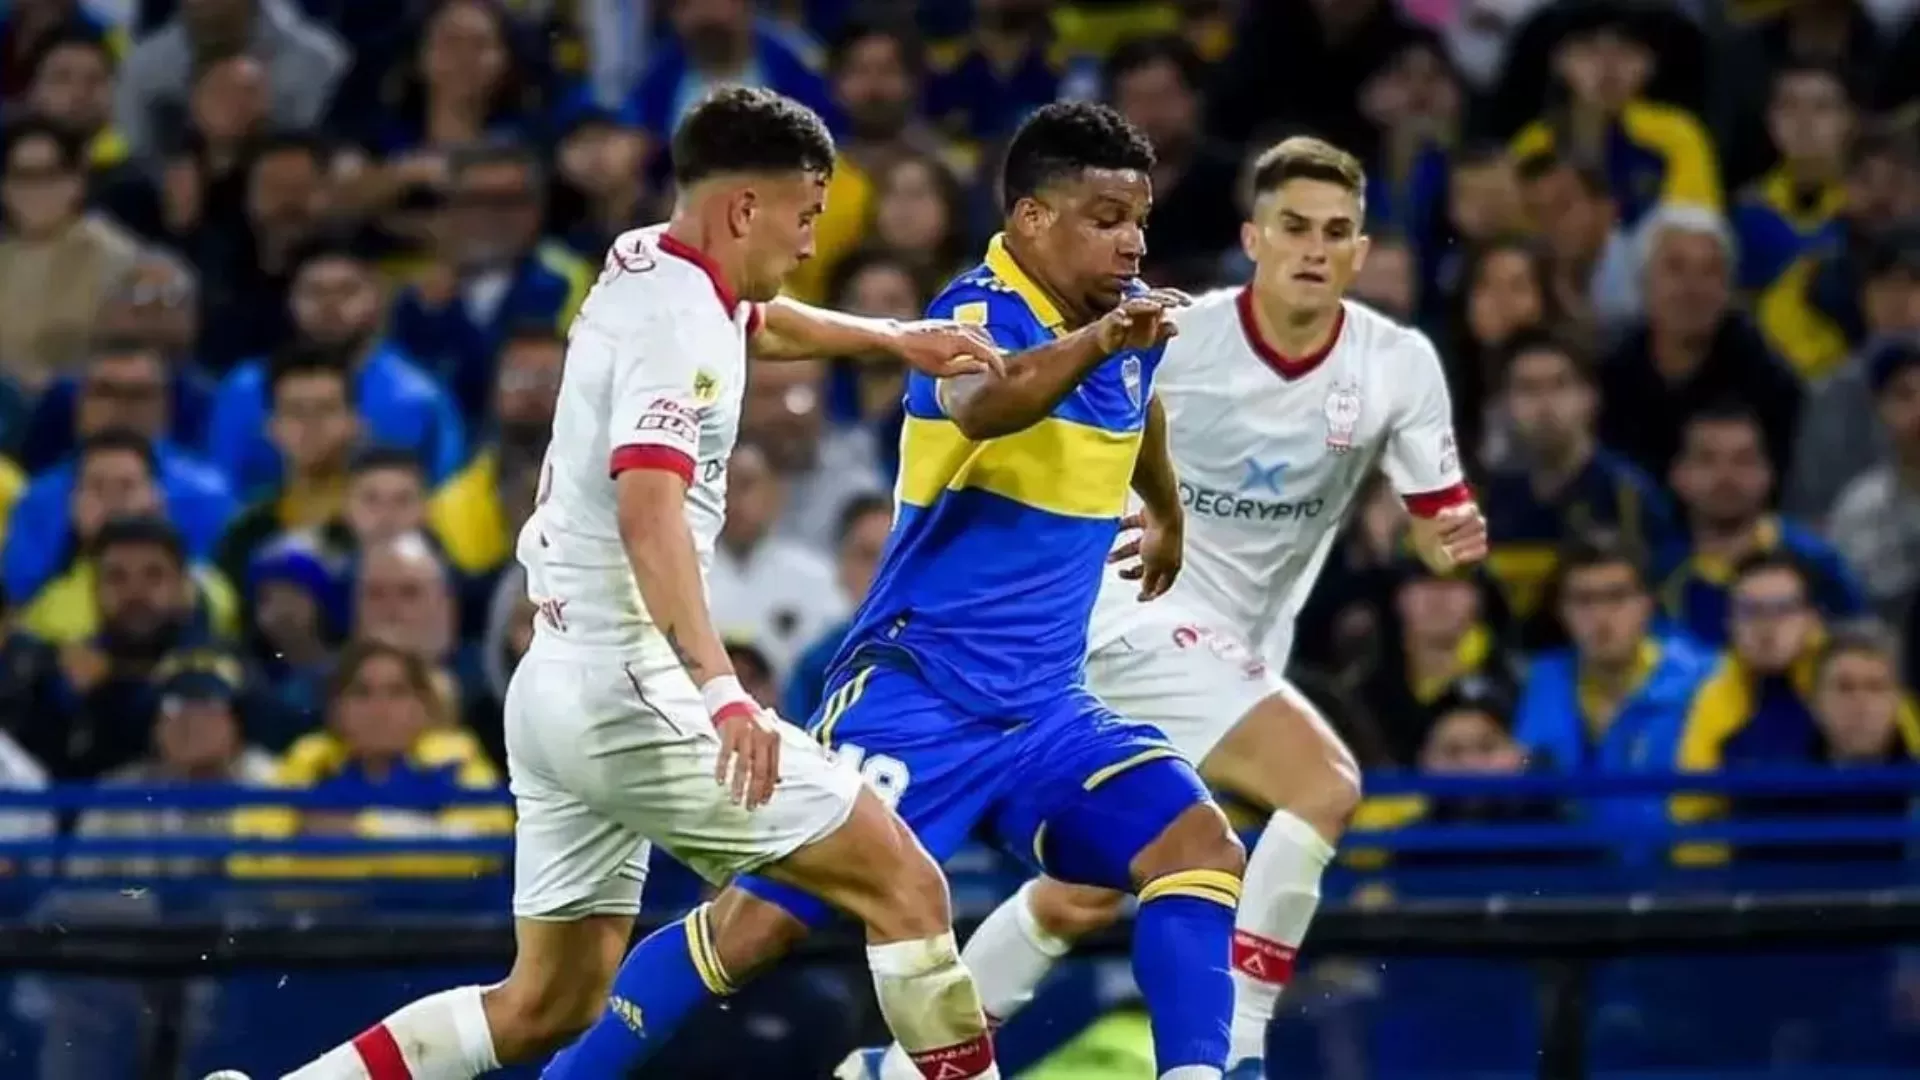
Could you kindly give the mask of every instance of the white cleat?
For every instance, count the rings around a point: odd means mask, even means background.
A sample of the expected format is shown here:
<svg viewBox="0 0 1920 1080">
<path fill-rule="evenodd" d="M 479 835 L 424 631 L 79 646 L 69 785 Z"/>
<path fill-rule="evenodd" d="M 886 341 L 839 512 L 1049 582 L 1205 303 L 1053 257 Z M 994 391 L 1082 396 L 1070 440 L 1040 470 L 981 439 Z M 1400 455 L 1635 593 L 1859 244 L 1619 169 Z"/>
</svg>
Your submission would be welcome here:
<svg viewBox="0 0 1920 1080">
<path fill-rule="evenodd" d="M 206 1076 L 203 1080 L 252 1080 L 247 1074 L 236 1070 L 219 1070 Z"/>
</svg>

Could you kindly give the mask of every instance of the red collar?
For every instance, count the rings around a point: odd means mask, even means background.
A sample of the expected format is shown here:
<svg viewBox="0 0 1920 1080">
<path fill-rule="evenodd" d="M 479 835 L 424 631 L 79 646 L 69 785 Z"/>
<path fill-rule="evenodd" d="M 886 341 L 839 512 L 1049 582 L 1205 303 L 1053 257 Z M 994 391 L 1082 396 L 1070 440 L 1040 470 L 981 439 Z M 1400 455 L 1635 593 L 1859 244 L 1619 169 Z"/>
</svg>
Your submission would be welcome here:
<svg viewBox="0 0 1920 1080">
<path fill-rule="evenodd" d="M 663 231 L 658 238 L 658 246 L 662 251 L 691 263 L 699 269 L 709 278 L 716 295 L 729 317 L 733 317 L 739 303 L 739 296 L 726 280 L 717 264 L 707 253 L 680 240 L 669 233 Z"/>
<path fill-rule="evenodd" d="M 1324 344 L 1313 352 L 1298 358 L 1287 357 L 1265 339 L 1257 323 L 1251 285 L 1241 290 L 1235 302 L 1246 340 L 1255 353 L 1282 378 L 1290 381 L 1302 378 L 1317 368 L 1331 353 L 1339 341 L 1344 328 L 1345 314 L 1344 303 L 1340 308 L 1331 331 Z"/>
</svg>

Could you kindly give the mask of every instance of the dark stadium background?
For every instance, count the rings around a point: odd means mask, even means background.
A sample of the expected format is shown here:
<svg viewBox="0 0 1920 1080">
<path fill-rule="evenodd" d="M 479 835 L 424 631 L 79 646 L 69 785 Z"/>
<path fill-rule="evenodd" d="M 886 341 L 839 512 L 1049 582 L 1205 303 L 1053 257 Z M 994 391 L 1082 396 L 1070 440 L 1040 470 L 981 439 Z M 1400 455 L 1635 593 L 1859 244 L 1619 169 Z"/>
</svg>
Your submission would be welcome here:
<svg viewBox="0 0 1920 1080">
<path fill-rule="evenodd" d="M 1146 131 L 1159 152 L 1148 276 L 1195 290 L 1242 282 L 1240 176 L 1249 157 L 1287 133 L 1317 132 L 1365 158 L 1372 248 L 1357 297 L 1431 334 L 1448 366 L 1462 448 L 1494 532 L 1484 572 L 1435 579 L 1403 556 L 1398 507 L 1381 491 L 1355 516 L 1301 624 L 1294 673 L 1368 765 L 1370 787 L 1274 1038 L 1274 1076 L 1860 1080 L 1920 1075 L 1920 717 L 1913 704 L 1920 541 L 1920 32 L 1916 0 L 786 0 L 0 0 L 0 510 L 0 1076 L 148 1080 L 235 1066 L 272 1077 L 431 988 L 498 978 L 508 954 L 500 695 L 531 628 L 510 551 L 546 439 L 567 323 L 612 236 L 669 208 L 663 141 L 705 87 L 742 79 L 789 93 L 826 115 L 843 146 L 816 258 L 791 293 L 870 314 L 909 317 L 993 232 L 995 149 L 1031 108 L 1062 96 L 1106 99 Z M 755 372 L 712 599 L 749 689 L 800 719 L 885 538 L 900 372 L 841 363 Z M 857 948 L 829 940 L 693 1027 L 648 1076 L 816 1078 L 877 1026 Z M 1019 1070 L 1050 1029 L 1088 1033 L 1025 1077 L 1147 1078 L 1151 1058 L 1116 935 L 1002 1033 L 1002 1059 Z M 1672 739 L 1624 750 L 1585 718 L 1578 660 L 1611 634 L 1654 660 L 1695 645 L 1707 663 L 1627 697 Z M 388 641 L 434 667 L 435 693 L 379 714 L 330 693 L 334 656 L 355 636 Z M 1596 535 L 1633 553 L 1642 584 L 1582 601 L 1555 589 L 1556 550 Z M 950 867 L 960 910 L 977 918 L 1017 882 L 983 849 Z M 341 777 L 386 739 L 439 764 L 379 785 Z M 695 901 L 700 883 L 656 857 L 649 917 Z M 271 379 L 280 357 L 335 364 L 338 378 Z M 267 806 L 235 785 L 295 787 Z"/>
</svg>

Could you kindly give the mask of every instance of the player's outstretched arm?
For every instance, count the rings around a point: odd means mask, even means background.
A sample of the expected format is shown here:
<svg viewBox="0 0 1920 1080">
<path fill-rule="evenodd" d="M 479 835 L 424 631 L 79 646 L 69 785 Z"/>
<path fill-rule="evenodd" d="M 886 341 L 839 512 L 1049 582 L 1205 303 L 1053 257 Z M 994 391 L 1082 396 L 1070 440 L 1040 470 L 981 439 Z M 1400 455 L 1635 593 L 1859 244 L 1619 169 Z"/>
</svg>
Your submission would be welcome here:
<svg viewBox="0 0 1920 1080">
<path fill-rule="evenodd" d="M 773 361 L 848 357 L 896 360 L 936 378 L 1001 370 L 1002 352 L 982 329 L 946 320 L 905 321 L 857 316 L 809 305 L 783 297 L 762 305 L 759 326 L 750 343 L 755 359 Z"/>
<path fill-rule="evenodd" d="M 1178 332 L 1165 314 L 1179 303 L 1174 294 L 1155 293 L 1128 300 L 1099 320 L 1047 344 L 1007 357 L 1003 372 L 974 374 L 945 379 L 938 388 L 942 409 L 966 437 L 975 441 L 1004 436 L 1025 429 L 1045 418 L 1081 380 L 1108 357 L 1124 350 L 1153 348 Z"/>
<path fill-rule="evenodd" d="M 735 801 L 752 808 L 770 799 L 778 771 L 778 738 L 739 683 L 709 613 L 694 541 L 685 513 L 686 480 L 678 473 L 665 469 L 637 468 L 621 471 L 616 480 L 617 517 L 620 534 L 650 618 L 668 642 L 695 685 L 700 688 L 723 744 L 716 780 L 730 784 Z"/>
</svg>

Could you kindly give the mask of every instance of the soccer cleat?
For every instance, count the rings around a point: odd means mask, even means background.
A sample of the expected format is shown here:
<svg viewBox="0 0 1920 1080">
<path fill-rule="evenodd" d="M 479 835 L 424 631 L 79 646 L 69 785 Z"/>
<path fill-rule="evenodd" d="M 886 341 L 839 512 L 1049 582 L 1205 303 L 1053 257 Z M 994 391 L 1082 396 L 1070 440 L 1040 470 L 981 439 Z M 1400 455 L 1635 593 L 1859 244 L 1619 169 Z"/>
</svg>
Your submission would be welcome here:
<svg viewBox="0 0 1920 1080">
<path fill-rule="evenodd" d="M 219 1070 L 206 1076 L 203 1080 L 250 1080 L 248 1074 L 235 1070 Z"/>
<path fill-rule="evenodd" d="M 1222 1080 L 1266 1080 L 1263 1061 L 1255 1058 L 1246 1058 L 1230 1066 Z"/>
<path fill-rule="evenodd" d="M 849 1054 L 834 1071 L 832 1080 L 880 1080 L 882 1064 L 888 1048 L 859 1048 Z"/>
</svg>

